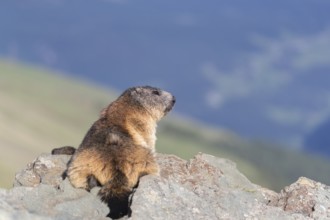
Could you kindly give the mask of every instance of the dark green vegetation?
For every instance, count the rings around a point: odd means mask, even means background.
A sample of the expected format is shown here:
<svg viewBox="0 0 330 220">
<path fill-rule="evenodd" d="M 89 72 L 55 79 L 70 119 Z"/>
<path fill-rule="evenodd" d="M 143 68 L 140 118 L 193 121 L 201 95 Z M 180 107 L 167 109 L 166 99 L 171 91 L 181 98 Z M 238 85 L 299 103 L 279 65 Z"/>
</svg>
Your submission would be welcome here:
<svg viewBox="0 0 330 220">
<path fill-rule="evenodd" d="M 0 157 L 1 187 L 10 187 L 16 171 L 22 168 L 41 153 L 50 152 L 52 148 L 67 145 L 78 146 L 91 124 L 96 120 L 101 109 L 114 99 L 119 93 L 104 89 L 86 82 L 66 77 L 58 73 L 51 73 L 47 70 L 5 61 L 0 61 L 0 146 L 1 152 Z M 313 157 L 299 152 L 283 150 L 268 143 L 246 140 L 224 129 L 212 128 L 204 124 L 198 123 L 172 113 L 165 120 L 160 123 L 158 134 L 157 151 L 174 154 L 187 159 L 199 152 L 209 153 L 216 156 L 228 158 L 237 163 L 238 168 L 254 183 L 277 190 L 294 181 L 300 176 L 305 176 L 329 184 L 330 163 L 318 157 Z"/>
</svg>

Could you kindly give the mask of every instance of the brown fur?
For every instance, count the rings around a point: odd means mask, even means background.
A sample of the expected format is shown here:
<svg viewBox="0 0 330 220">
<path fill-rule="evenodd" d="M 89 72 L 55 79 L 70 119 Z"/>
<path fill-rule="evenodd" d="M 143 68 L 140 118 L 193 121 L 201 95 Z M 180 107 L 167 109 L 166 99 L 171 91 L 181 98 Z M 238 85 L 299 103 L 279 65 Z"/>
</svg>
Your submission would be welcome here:
<svg viewBox="0 0 330 220">
<path fill-rule="evenodd" d="M 155 160 L 154 152 L 156 137 L 156 123 L 171 109 L 175 102 L 175 98 L 169 93 L 156 88 L 146 86 L 144 87 L 134 87 L 127 90 L 115 101 L 110 104 L 106 109 L 102 110 L 100 118 L 92 126 L 87 133 L 81 144 L 72 157 L 68 165 L 67 176 L 74 187 L 87 189 L 88 191 L 91 187 L 89 181 L 94 178 L 102 187 L 98 194 L 104 202 L 108 202 L 113 198 L 121 199 L 127 197 L 131 193 L 133 188 L 137 185 L 139 178 L 144 175 L 158 173 L 158 166 Z"/>
</svg>

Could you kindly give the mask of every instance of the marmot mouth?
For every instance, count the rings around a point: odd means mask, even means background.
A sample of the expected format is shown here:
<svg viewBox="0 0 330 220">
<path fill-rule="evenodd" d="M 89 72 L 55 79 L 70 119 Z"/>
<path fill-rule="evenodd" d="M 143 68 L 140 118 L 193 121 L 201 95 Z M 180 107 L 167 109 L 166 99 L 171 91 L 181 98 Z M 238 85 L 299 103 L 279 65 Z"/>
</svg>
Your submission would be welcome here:
<svg viewBox="0 0 330 220">
<path fill-rule="evenodd" d="M 173 107 L 176 101 L 176 99 L 173 95 L 172 98 L 172 99 L 170 103 L 166 108 L 165 110 L 165 114 L 172 110 Z"/>
</svg>

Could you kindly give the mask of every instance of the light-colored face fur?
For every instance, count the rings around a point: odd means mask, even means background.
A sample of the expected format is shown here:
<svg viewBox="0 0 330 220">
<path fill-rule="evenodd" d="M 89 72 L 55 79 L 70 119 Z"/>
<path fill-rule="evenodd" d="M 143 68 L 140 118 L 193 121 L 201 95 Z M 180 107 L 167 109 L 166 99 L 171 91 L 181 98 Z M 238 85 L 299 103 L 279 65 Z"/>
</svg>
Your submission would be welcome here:
<svg viewBox="0 0 330 220">
<path fill-rule="evenodd" d="M 142 86 L 144 87 L 136 87 L 132 88 L 128 91 L 133 99 L 135 101 L 141 105 L 156 121 L 158 121 L 168 113 L 172 108 L 175 102 L 175 99 L 173 95 L 168 92 L 165 91 L 154 87 L 146 86 Z"/>
<path fill-rule="evenodd" d="M 154 87 L 146 86 L 139 87 L 133 87 L 128 89 L 104 110 L 101 113 L 101 117 L 107 117 L 108 121 L 110 121 L 112 125 L 122 126 L 130 135 L 136 145 L 144 146 L 154 151 L 154 148 L 156 140 L 156 132 L 157 122 L 167 114 L 172 108 L 175 102 L 175 97 L 168 92 Z"/>
</svg>

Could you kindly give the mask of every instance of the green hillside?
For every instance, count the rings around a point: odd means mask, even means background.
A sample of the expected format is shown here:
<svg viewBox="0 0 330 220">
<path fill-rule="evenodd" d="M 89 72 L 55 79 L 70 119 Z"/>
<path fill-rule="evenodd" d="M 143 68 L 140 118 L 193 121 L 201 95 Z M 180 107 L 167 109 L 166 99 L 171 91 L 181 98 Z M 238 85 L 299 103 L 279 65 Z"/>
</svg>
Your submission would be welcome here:
<svg viewBox="0 0 330 220">
<path fill-rule="evenodd" d="M 43 152 L 50 152 L 52 148 L 65 145 L 78 146 L 88 128 L 98 117 L 99 111 L 115 98 L 118 93 L 84 81 L 65 77 L 61 74 L 44 69 L 2 60 L 0 66 L 0 146 L 1 150 L 0 159 L 0 170 L 1 174 L 0 187 L 10 187 L 15 173 Z M 257 184 L 277 190 L 294 181 L 300 176 L 306 176 L 330 184 L 330 163 L 320 158 L 308 156 L 302 153 L 284 150 L 266 143 L 242 139 L 236 135 L 223 129 L 213 128 L 172 113 L 160 123 L 158 134 L 157 151 L 174 154 L 187 159 L 199 152 L 203 152 L 230 159 L 237 163 L 238 168 L 250 179 Z"/>
</svg>

